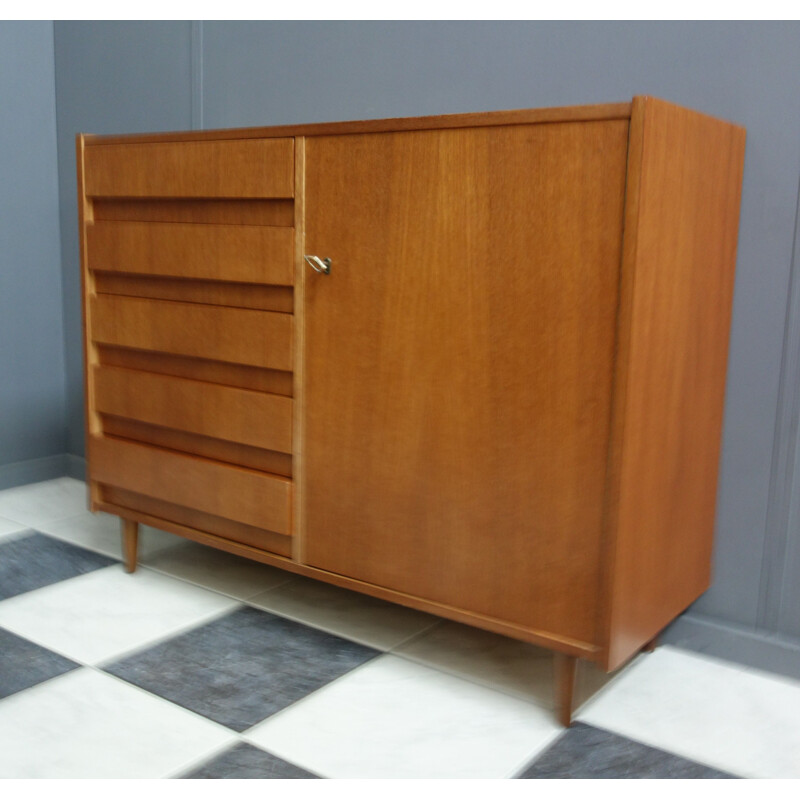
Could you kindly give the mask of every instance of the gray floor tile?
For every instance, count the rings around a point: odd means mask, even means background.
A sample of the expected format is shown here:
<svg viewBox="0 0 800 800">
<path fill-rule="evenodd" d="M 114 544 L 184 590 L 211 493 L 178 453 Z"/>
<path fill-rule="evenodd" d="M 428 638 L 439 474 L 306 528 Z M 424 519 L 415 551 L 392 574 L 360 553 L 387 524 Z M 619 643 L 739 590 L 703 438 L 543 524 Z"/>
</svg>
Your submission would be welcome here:
<svg viewBox="0 0 800 800">
<path fill-rule="evenodd" d="M 735 776 L 717 770 L 582 723 L 573 723 L 572 727 L 520 774 L 519 778 L 552 779 L 632 779 L 636 778 L 657 779 L 670 779 L 731 778 Z"/>
<path fill-rule="evenodd" d="M 67 579 L 118 563 L 113 559 L 37 532 L 0 542 L 0 600 L 5 599 Z"/>
<path fill-rule="evenodd" d="M 76 663 L 12 633 L 0 627 L 0 699 L 8 696 L 78 667 Z"/>
<path fill-rule="evenodd" d="M 105 667 L 106 671 L 231 728 L 241 732 L 377 655 L 378 651 L 247 606 L 156 646 Z"/>
<path fill-rule="evenodd" d="M 182 777 L 188 779 L 310 779 L 319 777 L 247 743 L 240 743 Z"/>
</svg>

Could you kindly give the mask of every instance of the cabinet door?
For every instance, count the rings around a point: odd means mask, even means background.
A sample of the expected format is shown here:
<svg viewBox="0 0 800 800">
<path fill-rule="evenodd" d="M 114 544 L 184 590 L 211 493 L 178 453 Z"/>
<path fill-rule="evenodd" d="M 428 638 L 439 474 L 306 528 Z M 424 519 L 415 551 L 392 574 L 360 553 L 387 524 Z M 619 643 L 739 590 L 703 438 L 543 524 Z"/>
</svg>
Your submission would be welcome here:
<svg viewBox="0 0 800 800">
<path fill-rule="evenodd" d="M 306 145 L 306 251 L 332 260 L 331 274 L 307 273 L 305 294 L 304 489 L 305 563 L 481 615 L 584 642 L 596 641 L 601 541 L 620 255 L 628 122 L 620 120 L 308 138 Z"/>
</svg>

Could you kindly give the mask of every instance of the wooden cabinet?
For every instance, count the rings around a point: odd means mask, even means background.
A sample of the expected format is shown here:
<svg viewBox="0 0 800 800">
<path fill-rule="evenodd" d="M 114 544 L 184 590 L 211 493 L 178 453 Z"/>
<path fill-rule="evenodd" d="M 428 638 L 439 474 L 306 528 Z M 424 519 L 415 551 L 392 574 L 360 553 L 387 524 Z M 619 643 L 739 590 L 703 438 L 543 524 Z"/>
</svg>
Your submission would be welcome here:
<svg viewBox="0 0 800 800">
<path fill-rule="evenodd" d="M 708 587 L 744 144 L 743 128 L 643 96 L 627 104 L 294 127 L 78 139 L 86 336 L 88 452 L 91 505 L 124 518 L 131 569 L 135 563 L 135 522 L 146 522 L 202 542 L 314 577 L 552 648 L 566 656 L 561 678 L 562 718 L 568 721 L 575 656 L 615 669 L 641 649 Z"/>
</svg>

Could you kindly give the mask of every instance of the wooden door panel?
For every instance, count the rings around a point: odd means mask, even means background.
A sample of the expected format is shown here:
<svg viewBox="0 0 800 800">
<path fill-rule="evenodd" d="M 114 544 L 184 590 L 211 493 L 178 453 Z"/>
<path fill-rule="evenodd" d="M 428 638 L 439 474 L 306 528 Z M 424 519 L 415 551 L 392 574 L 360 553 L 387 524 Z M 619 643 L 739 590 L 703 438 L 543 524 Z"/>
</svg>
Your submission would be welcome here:
<svg viewBox="0 0 800 800">
<path fill-rule="evenodd" d="M 573 640 L 594 643 L 615 330 L 628 123 L 617 120 L 492 128 L 317 137 L 306 140 L 306 252 L 333 259 L 331 275 L 307 274 L 305 293 L 305 548 L 307 564 Z"/>
</svg>

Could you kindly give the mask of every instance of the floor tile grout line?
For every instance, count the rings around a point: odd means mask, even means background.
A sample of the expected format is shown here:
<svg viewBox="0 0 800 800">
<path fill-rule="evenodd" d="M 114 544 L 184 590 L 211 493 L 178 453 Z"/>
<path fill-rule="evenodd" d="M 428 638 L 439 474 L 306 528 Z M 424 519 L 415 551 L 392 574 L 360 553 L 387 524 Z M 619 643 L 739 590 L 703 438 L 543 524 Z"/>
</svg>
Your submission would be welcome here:
<svg viewBox="0 0 800 800">
<path fill-rule="evenodd" d="M 241 743 L 237 733 L 237 742 L 232 745 L 230 741 L 210 751 L 203 756 L 185 762 L 180 767 L 173 770 L 168 774 L 161 776 L 161 779 L 181 779 L 187 774 L 206 764 L 227 752 L 227 751 Z"/>
<path fill-rule="evenodd" d="M 139 567 L 213 593 L 244 606 L 248 606 L 260 611 L 274 615 L 371 648 L 382 654 L 392 654 L 404 660 L 465 681 L 472 684 L 551 712 L 552 707 L 523 695 L 492 686 L 485 682 L 465 676 L 455 671 L 397 651 L 396 649 L 423 635 L 435 627 L 442 624 L 442 620 L 435 620 L 421 630 L 389 648 L 379 647 L 365 639 L 359 639 L 336 630 L 313 623 L 299 617 L 264 608 L 221 591 L 176 575 L 168 573 L 143 563 Z M 103 659 L 96 663 L 107 665 L 156 646 L 233 612 L 235 607 L 214 613 L 208 617 L 125 651 Z M 104 568 L 109 569 L 120 565 L 114 564 Z M 295 579 L 291 577 L 282 586 Z M 257 594 L 267 594 L 271 589 Z M 67 654 L 59 653 L 69 658 Z"/>
<path fill-rule="evenodd" d="M 129 682 L 124 679 L 104 671 L 99 666 L 91 664 L 87 664 L 77 660 L 74 662 L 81 666 L 102 674 L 126 685 L 132 686 L 139 691 L 157 698 L 161 701 L 170 705 L 174 705 L 193 714 L 193 715 L 210 722 L 224 729 L 226 733 L 230 734 L 238 740 L 251 744 L 267 752 L 272 752 L 252 740 L 247 738 L 248 731 L 254 730 L 252 729 L 261 724 L 283 712 L 296 707 L 298 703 L 313 695 L 313 693 L 290 705 L 275 714 L 269 716 L 260 722 L 245 731 L 237 732 L 211 720 L 206 717 L 195 712 L 145 689 Z M 699 759 L 696 754 L 692 754 L 685 751 L 681 752 L 677 752 L 671 748 L 667 749 L 662 745 L 652 743 L 647 741 L 643 741 L 637 737 L 633 737 L 623 732 L 616 731 L 605 726 L 592 722 L 587 724 L 591 724 L 592 726 L 623 737 L 628 739 L 664 752 L 687 759 L 699 764 L 731 774 L 738 775 L 740 777 L 750 777 L 733 771 L 728 765 L 716 763 L 710 763 L 705 759 Z M 531 764 L 543 753 L 546 748 L 566 731 L 558 731 L 543 744 L 538 747 L 535 752 L 531 752 L 526 759 L 516 771 L 507 777 L 511 778 L 515 777 L 526 765 Z M 62 675 L 56 676 L 26 689 L 21 691 L 27 691 L 42 685 L 50 681 L 68 674 L 63 672 Z M 319 691 L 331 685 L 340 679 L 352 674 L 355 670 L 351 670 L 335 680 L 330 682 L 316 691 Z M 219 747 L 221 752 L 231 746 L 232 739 L 227 742 L 226 748 Z M 374 658 L 356 668 L 357 669 L 361 668 L 374 661 Z M 205 761 L 209 760 L 214 756 L 210 750 Z M 308 766 L 296 764 L 313 772 L 316 772 Z M 197 764 L 205 763 L 198 759 Z M 11 695 L 14 696 L 22 692 Z M 190 765 L 185 768 L 189 769 Z"/>
<path fill-rule="evenodd" d="M 304 700 L 379 658 L 384 654 L 380 653 L 371 659 L 338 677 L 278 711 L 271 714 L 243 731 L 237 731 L 202 714 L 117 675 L 106 671 L 99 665 L 78 662 L 82 666 L 125 685 L 131 687 L 144 694 L 155 698 L 164 703 L 178 708 L 191 714 L 195 717 L 210 723 L 222 729 L 236 739 L 238 743 L 248 744 L 279 758 L 281 757 L 247 737 L 248 732 L 303 702 Z M 307 766 L 296 764 L 321 778 L 326 777 L 319 772 L 318 768 L 313 769 Z M 233 746 L 230 739 L 224 747 L 220 747 L 218 755 Z M 210 755 L 206 758 L 195 763 L 199 765 L 211 759 L 214 755 Z M 177 777 L 180 772 L 176 773 L 166 777 Z M 182 771 L 188 771 L 190 764 Z"/>
<path fill-rule="evenodd" d="M 300 699 L 260 721 L 250 728 L 242 732 L 242 735 L 246 735 L 255 728 L 303 703 L 318 692 L 322 691 L 358 671 L 364 669 L 381 658 L 390 657 L 397 657 L 404 661 L 464 682 L 480 688 L 515 700 L 539 711 L 553 711 L 529 699 L 511 696 L 504 692 L 488 687 L 447 671 L 425 664 L 408 659 L 391 652 L 380 652 L 374 657 L 317 689 Z"/>
<path fill-rule="evenodd" d="M 224 609 L 219 609 L 206 615 L 191 623 L 183 624 L 178 628 L 162 635 L 160 634 L 155 638 L 113 655 L 97 660 L 94 665 L 101 669 L 150 649 L 157 647 L 171 640 L 190 633 L 196 629 L 203 627 L 239 610 L 242 605 L 239 601 L 234 601 L 235 605 Z"/>
<path fill-rule="evenodd" d="M 555 713 L 554 706 L 549 706 L 535 700 L 530 697 L 490 685 L 475 678 L 471 678 L 452 669 L 433 664 L 419 658 L 402 653 L 391 651 L 386 654 L 395 656 L 407 662 L 428 668 L 441 673 L 461 680 L 484 689 L 495 692 L 509 698 L 523 702 L 549 712 Z"/>
<path fill-rule="evenodd" d="M 423 628 L 394 645 L 388 652 L 396 653 L 399 648 L 406 646 L 429 633 L 435 628 L 442 625 L 446 620 L 439 618 L 434 620 Z"/>
<path fill-rule="evenodd" d="M 107 672 L 98 666 L 92 665 L 84 665 L 90 670 L 112 680 L 135 690 L 139 693 L 149 697 L 157 699 L 160 702 L 179 709 L 186 712 L 196 719 L 209 724 L 224 732 L 233 738 L 238 738 L 241 734 L 225 725 L 205 716 L 194 710 L 182 705 L 112 673 Z M 227 744 L 230 746 L 230 739 Z"/>
<path fill-rule="evenodd" d="M 27 535 L 38 532 L 42 533 L 31 528 L 22 528 L 15 530 L 0 534 L 0 547 L 9 542 L 14 541 Z"/>
<path fill-rule="evenodd" d="M 32 638 L 29 632 L 24 633 L 8 627 L 0 617 L 0 627 L 37 645 L 81 665 L 92 666 L 109 665 L 114 662 L 121 660 L 185 634 L 195 629 L 211 623 L 225 616 L 238 610 L 244 605 L 240 600 L 223 595 L 227 600 L 231 601 L 231 605 L 223 609 L 217 609 L 202 616 L 190 623 L 185 623 L 174 629 L 126 649 L 101 658 L 92 663 L 84 661 L 50 643 L 46 643 L 36 638 Z M 122 566 L 118 563 L 49 584 L 0 601 L 0 608 L 7 602 L 32 594 L 37 591 L 46 589 L 96 573 L 117 568 Z"/>
<path fill-rule="evenodd" d="M 5 702 L 45 685 L 55 680 L 62 678 L 83 668 L 87 668 L 90 666 L 74 659 L 70 659 L 76 666 L 66 671 L 51 676 L 31 685 L 18 690 L 10 694 L 0 698 L 0 716 L 2 712 Z M 59 652 L 55 655 L 61 655 Z"/>
<path fill-rule="evenodd" d="M 201 758 L 196 759 L 180 768 L 167 775 L 163 776 L 163 779 L 181 779 L 189 773 L 207 764 L 235 747 L 239 745 L 246 745 L 259 750 L 273 757 L 301 768 L 310 773 L 317 778 L 325 778 L 325 776 L 315 770 L 291 762 L 262 746 L 246 740 L 240 732 L 230 731 L 235 734 L 237 740 L 235 744 L 227 743 L 223 746 Z"/>
<path fill-rule="evenodd" d="M 7 511 L 1 511 L 0 517 L 14 523 L 34 527 L 40 524 L 49 524 L 64 521 L 79 515 L 70 513 L 53 517 L 48 516 L 48 519 L 40 519 L 35 522 L 31 522 L 30 518 L 26 521 L 12 515 L 9 515 Z M 2 492 L 11 491 L 29 486 L 33 486 L 37 484 L 26 484 L 20 487 L 12 487 L 8 489 L 0 491 L 0 505 L 2 502 Z M 59 481 L 64 479 L 60 478 L 54 480 Z M 39 483 L 50 483 L 48 481 Z"/>
<path fill-rule="evenodd" d="M 525 760 L 520 762 L 510 773 L 505 776 L 506 779 L 517 779 L 527 768 L 531 766 L 550 748 L 567 734 L 569 729 L 565 728 L 560 730 L 554 731 L 537 749 L 535 753 L 528 755 Z"/>
<path fill-rule="evenodd" d="M 102 675 L 167 705 L 176 707 L 198 719 L 212 724 L 230 737 L 222 744 L 207 751 L 203 755 L 186 762 L 168 774 L 160 777 L 167 779 L 179 778 L 191 770 L 211 761 L 241 743 L 247 744 L 267 753 L 304 769 L 323 779 L 327 777 L 316 768 L 287 759 L 260 745 L 246 734 L 254 728 L 288 710 L 295 707 L 310 695 L 271 715 L 245 731 L 238 732 L 193 710 L 115 675 L 106 672 L 97 666 L 80 662 L 75 662 L 81 667 Z M 666 754 L 686 759 L 694 763 L 724 772 L 740 778 L 759 777 L 733 772 L 729 766 L 700 759 L 695 755 L 690 755 L 647 742 L 596 723 L 590 723 L 593 727 L 652 748 Z M 566 734 L 568 730 L 556 730 L 542 742 L 502 778 L 505 779 L 516 779 L 525 768 L 533 765 L 552 745 Z M 13 697 L 35 688 L 39 687 L 70 673 L 62 673 L 11 695 Z M 318 690 L 323 689 L 356 670 L 351 670 Z M 358 669 L 373 661 L 372 659 L 355 669 Z"/>
<path fill-rule="evenodd" d="M 394 653 L 378 651 L 372 658 L 332 680 L 317 689 L 276 712 L 269 715 L 244 731 L 238 732 L 223 725 L 222 727 L 234 734 L 241 740 L 254 745 L 263 750 L 252 738 L 247 738 L 249 733 L 259 726 L 266 723 L 293 709 L 318 693 L 330 687 L 339 681 L 366 667 L 382 657 L 394 655 L 406 661 L 433 671 L 438 672 L 480 687 L 486 690 L 507 696 L 540 710 L 551 711 L 529 699 L 513 696 L 501 691 L 467 679 L 461 676 L 400 656 Z M 143 651 L 159 643 L 152 643 L 148 645 L 144 645 L 123 655 L 110 657 L 110 659 L 94 663 L 85 662 L 67 655 L 60 651 L 52 650 L 68 658 L 81 667 L 87 668 L 106 676 L 133 687 L 166 703 L 177 706 L 217 725 L 222 725 L 207 717 L 170 700 L 110 672 L 105 669 L 112 663 L 123 659 L 139 651 Z M 168 634 L 160 643 L 176 637 Z M 528 755 L 528 762 L 534 758 L 534 754 Z M 201 627 L 202 623 L 192 627 Z M 225 616 L 224 612 L 218 616 Z"/>
<path fill-rule="evenodd" d="M 112 673 L 105 671 L 100 665 L 85 662 L 78 659 L 71 659 L 77 667 L 66 672 L 53 676 L 3 698 L 0 698 L 0 713 L 1 715 L 4 701 L 42 687 L 51 682 L 67 676 L 82 669 L 87 670 L 132 689 L 138 693 L 156 700 L 169 707 L 177 708 L 189 714 L 198 720 L 209 723 L 229 735 L 229 739 L 203 756 L 187 763 L 173 773 L 163 777 L 167 778 L 176 777 L 192 768 L 192 766 L 198 766 L 225 752 L 237 743 L 253 744 L 244 739 L 241 733 L 195 711 Z M 267 752 L 262 746 L 258 748 Z"/>
<path fill-rule="evenodd" d="M 158 567 L 153 564 L 146 561 L 142 561 L 137 564 L 137 568 L 146 569 L 156 573 L 180 580 L 191 585 L 234 599 L 242 603 L 248 603 L 248 599 L 251 599 L 257 595 L 262 594 L 294 581 L 295 577 L 290 575 L 286 580 L 266 590 L 261 589 L 246 598 L 232 594 L 223 590 L 177 574 L 168 570 Z"/>
<path fill-rule="evenodd" d="M 318 766 L 313 766 L 300 759 L 285 757 L 256 743 L 252 740 L 244 739 L 244 743 L 257 748 L 287 763 L 289 763 L 312 774 L 318 779 L 323 779 L 327 780 L 334 779 L 332 776 L 324 774 Z"/>
<path fill-rule="evenodd" d="M 356 638 L 330 626 L 324 626 L 317 622 L 311 622 L 306 619 L 269 608 L 250 602 L 256 597 L 262 594 L 268 594 L 294 581 L 296 576 L 289 576 L 286 581 L 243 598 L 209 586 L 201 582 L 184 577 L 159 568 L 154 565 L 142 562 L 140 567 L 222 596 L 242 604 L 339 637 L 376 650 L 384 654 L 392 654 L 411 662 L 463 680 L 491 691 L 495 691 L 508 697 L 525 702 L 552 712 L 552 706 L 533 700 L 528 696 L 491 685 L 487 682 L 468 677 L 453 670 L 433 664 L 423 659 L 398 652 L 398 649 L 423 636 L 437 626 L 443 624 L 443 620 L 435 620 L 420 630 L 389 647 L 381 647 L 364 638 Z M 583 707 L 606 688 L 604 687 L 596 694 L 586 700 L 579 708 Z M 129 653 L 148 648 L 144 646 Z M 199 626 L 191 625 L 186 631 Z M 151 645 L 157 646 L 158 640 Z M 609 683 L 615 681 L 617 675 Z M 160 641 L 173 637 L 169 636 Z M 124 653 L 121 658 L 127 657 Z"/>
<path fill-rule="evenodd" d="M 607 680 L 605 684 L 575 707 L 572 714 L 572 720 L 579 721 L 577 716 L 581 713 L 608 691 L 610 687 L 619 681 L 623 676 L 628 675 L 633 668 L 638 664 L 643 662 L 648 656 L 652 656 L 653 653 L 644 654 L 640 653 L 623 666 Z"/>
<path fill-rule="evenodd" d="M 44 534 L 79 547 L 114 558 L 122 562 L 123 558 L 121 548 L 121 534 L 117 532 L 109 534 L 119 546 L 104 548 L 90 542 L 80 541 L 62 534 L 43 529 L 39 531 Z M 179 547 L 188 541 L 168 532 L 153 528 L 157 532 L 170 536 L 174 536 L 177 541 L 166 545 L 144 556 L 140 556 L 137 562 L 137 567 L 147 566 L 147 562 L 142 558 L 154 558 L 174 548 Z M 65 522 L 85 516 L 83 513 L 60 521 Z"/>
<path fill-rule="evenodd" d="M 364 662 L 338 676 L 332 680 L 317 688 L 286 706 L 271 714 L 240 733 L 249 743 L 256 744 L 252 739 L 245 738 L 251 735 L 253 730 L 285 714 L 290 710 L 304 703 L 310 698 L 327 689 L 337 683 L 372 664 L 378 660 L 385 657 L 390 654 L 378 651 L 375 655 Z"/>
<path fill-rule="evenodd" d="M 241 598 L 178 575 L 166 572 L 143 562 L 139 567 L 224 597 L 237 603 L 241 606 L 248 606 L 267 613 L 272 613 L 277 616 L 374 649 L 381 655 L 392 654 L 404 660 L 449 676 L 549 712 L 553 712 L 553 706 L 533 699 L 529 696 L 493 686 L 488 682 L 466 676 L 456 671 L 398 651 L 399 648 L 423 636 L 432 629 L 442 624 L 443 620 L 435 620 L 424 628 L 389 648 L 377 647 L 374 643 L 347 635 L 338 630 L 312 623 L 299 617 L 264 608 Z M 233 612 L 236 608 L 229 608 L 194 623 L 97 662 L 106 666 L 157 646 Z M 606 687 L 618 679 L 619 675 L 613 678 L 596 693 L 581 704 L 576 713 L 602 693 Z M 261 594 L 266 594 L 293 581 L 295 576 L 290 576 L 285 582 L 253 595 L 249 599 Z"/>
<path fill-rule="evenodd" d="M 211 722 L 237 738 L 237 740 L 250 744 L 277 756 L 247 736 L 255 728 L 289 711 L 309 698 L 340 680 L 352 674 L 357 670 L 365 667 L 385 655 L 397 655 L 392 653 L 379 653 L 379 654 L 353 669 L 347 672 L 273 714 L 269 715 L 249 728 L 241 732 L 236 731 L 216 722 L 205 716 L 124 679 L 106 671 L 98 664 L 87 663 L 75 658 L 67 657 L 80 667 L 86 668 L 112 678 L 128 686 L 132 686 L 139 691 L 152 696 L 167 704 L 176 706 L 191 713 L 198 718 Z M 758 777 L 735 772 L 730 766 L 718 763 L 712 763 L 705 759 L 701 759 L 695 754 L 680 750 L 666 749 L 663 745 L 649 741 L 644 741 L 637 736 L 632 736 L 625 732 L 616 730 L 593 721 L 583 723 L 649 747 L 689 760 L 707 767 L 742 777 Z M 558 738 L 566 733 L 566 729 L 555 732 L 553 736 L 543 745 L 527 756 L 527 758 L 515 772 L 506 777 L 513 778 L 526 766 L 533 763 L 543 752 L 551 744 Z M 75 671 L 71 669 L 69 672 L 54 676 L 32 686 L 8 696 L 13 697 Z M 296 764 L 310 771 L 314 771 L 310 767 Z M 606 684 L 597 694 L 599 694 L 610 684 Z M 229 741 L 226 748 L 232 746 Z M 454 675 L 453 677 L 459 678 L 462 676 Z M 529 701 L 527 702 L 532 705 L 537 705 Z M 621 676 L 615 676 L 614 681 Z M 210 760 L 211 755 L 205 760 Z"/>
<path fill-rule="evenodd" d="M 738 778 L 757 779 L 764 776 L 758 776 L 752 773 L 748 775 L 743 772 L 735 772 L 730 766 L 721 764 L 689 752 L 687 748 L 683 750 L 680 744 L 675 748 L 667 748 L 662 744 L 638 736 L 634 736 L 627 732 L 593 721 L 578 720 L 583 724 L 664 753 L 693 762 L 698 765 L 733 775 Z"/>
<path fill-rule="evenodd" d="M 225 730 L 230 732 L 238 741 L 256 744 L 245 737 L 247 733 L 268 720 L 295 707 L 298 703 L 302 703 L 305 700 L 336 682 L 350 675 L 355 671 L 364 667 L 384 655 L 395 655 L 413 663 L 416 663 L 429 669 L 440 672 L 482 687 L 491 691 L 497 692 L 534 705 L 539 705 L 539 704 L 526 698 L 522 698 L 517 695 L 489 685 L 480 681 L 471 680 L 463 675 L 448 669 L 435 666 L 422 660 L 416 659 L 397 652 L 398 649 L 424 635 L 438 625 L 442 624 L 442 620 L 436 620 L 429 625 L 395 645 L 387 649 L 377 648 L 371 643 L 366 645 L 379 650 L 378 654 L 353 670 L 347 672 L 297 701 L 288 706 L 275 714 L 271 715 L 245 731 L 240 733 L 227 728 L 226 726 L 222 726 Z M 143 563 L 142 566 L 158 573 L 211 592 L 218 594 L 235 601 L 241 605 L 254 607 L 259 610 L 274 614 L 310 627 L 314 627 L 342 638 L 361 643 L 363 643 L 337 631 L 334 631 L 328 628 L 324 628 L 297 617 L 287 616 L 281 613 L 260 607 L 250 603 L 247 601 L 261 594 L 265 594 L 277 589 L 290 583 L 295 580 L 294 576 L 287 577 L 287 580 L 280 583 L 265 590 L 260 590 L 256 593 L 245 598 L 234 596 L 220 590 L 209 587 L 202 583 L 160 570 Z M 608 691 L 610 687 L 616 683 L 630 668 L 635 666 L 636 660 L 634 662 L 622 669 L 618 675 L 614 675 L 603 687 L 581 704 L 576 710 L 576 714 L 586 709 Z M 733 664 L 724 660 L 703 658 L 701 654 L 696 654 L 675 648 L 681 652 L 690 656 L 696 655 L 702 660 L 708 662 L 710 661 L 717 665 L 729 668 L 733 668 L 738 672 L 748 674 L 757 674 L 760 678 L 762 673 L 757 673 L 749 669 L 744 665 Z M 160 639 L 137 647 L 135 651 L 128 651 L 129 653 L 155 646 L 160 642 L 179 636 L 181 632 L 185 632 L 197 627 L 200 627 L 208 622 L 213 620 L 213 617 L 194 623 L 184 628 L 171 633 Z M 118 677 L 106 672 L 98 665 L 84 663 L 77 659 L 64 653 L 59 653 L 81 667 L 86 667 L 109 677 L 116 678 Z M 681 757 L 687 758 L 697 763 L 701 763 L 712 768 L 721 770 L 731 773 L 730 768 L 726 766 L 711 764 L 705 761 L 699 761 L 695 755 L 682 755 Z M 663 746 L 643 742 L 637 738 L 633 738 L 622 733 L 618 733 L 627 738 L 645 745 L 666 752 L 676 755 L 681 755 L 671 750 L 665 750 Z M 546 744 L 538 748 L 536 756 L 530 756 L 525 764 L 532 763 L 543 753 L 549 745 Z M 178 704 L 157 695 L 147 692 L 153 696 L 158 698 L 162 701 L 178 707 L 191 713 L 196 713 Z M 71 516 L 49 520 L 43 524 L 45 526 L 49 524 L 76 518 L 83 515 L 69 515 Z M 54 676 L 22 691 L 26 691 L 63 676 L 70 673 L 61 673 L 60 675 Z M 21 533 L 23 534 L 28 530 L 37 530 L 37 528 L 24 527 L 17 531 L 10 532 L 11 537 Z M 71 540 L 61 539 L 79 547 L 89 550 L 93 549 L 81 543 L 77 543 Z M 566 732 L 564 731 L 558 731 L 550 741 L 550 745 Z M 132 686 L 146 692 L 142 688 L 121 679 L 117 679 L 130 686 Z M 118 556 L 110 555 L 106 552 L 98 551 L 102 554 L 114 559 L 118 560 Z M 48 533 L 47 531 L 40 531 L 41 533 L 60 539 L 57 535 Z M 219 616 L 223 616 L 235 609 L 229 609 L 219 613 Z M 15 524 L 27 525 L 27 523 L 23 523 L 13 520 L 9 520 Z M 214 722 L 208 718 L 201 715 L 196 715 L 207 721 Z M 772 676 L 768 673 L 762 676 L 770 679 Z M 0 543 L 6 540 L 6 537 L 0 538 Z M 265 749 L 259 745 L 254 745 L 263 750 Z M 603 728 L 601 724 L 594 727 Z M 525 765 L 523 765 L 517 772 L 521 771 Z M 225 747 L 231 747 L 230 742 Z M 209 753 L 209 759 L 214 756 Z M 15 696 L 20 693 L 16 693 L 10 697 Z M 616 732 L 607 728 L 612 733 Z M 48 646 L 52 651 L 57 652 Z M 155 558 L 157 554 L 153 554 Z"/>
<path fill-rule="evenodd" d="M 376 651 L 381 655 L 389 654 L 391 651 L 366 638 L 360 638 L 351 634 L 345 633 L 328 626 L 323 626 L 319 623 L 310 621 L 297 616 L 251 604 L 246 603 L 244 604 L 258 611 L 273 615 L 278 617 L 348 641 Z"/>
</svg>

